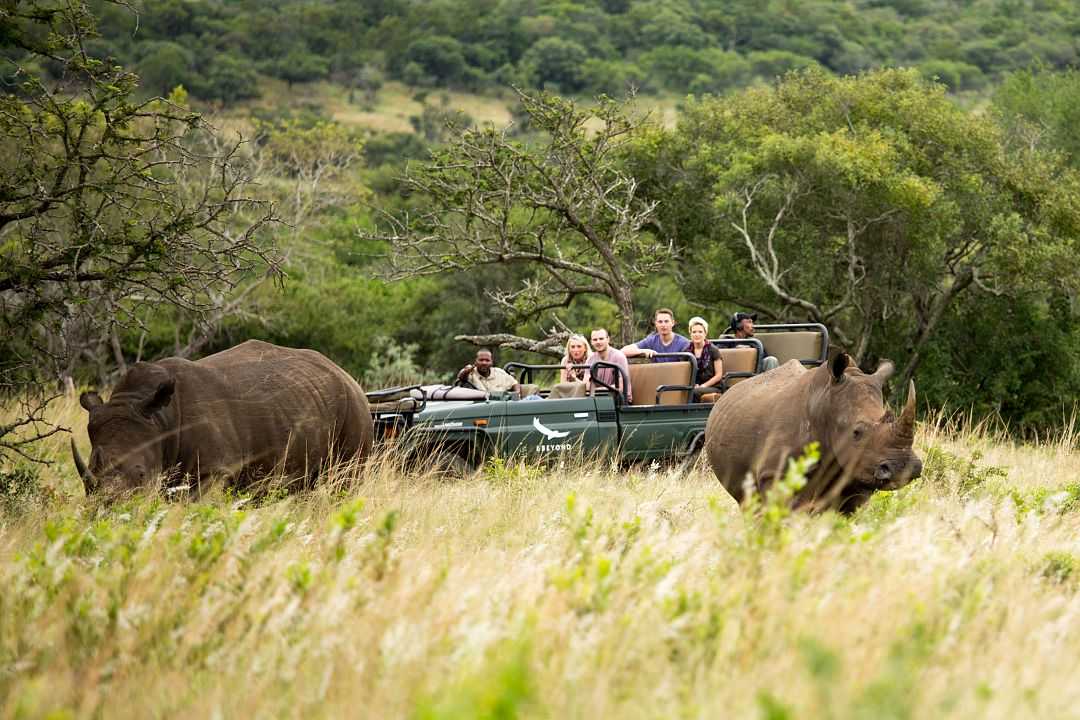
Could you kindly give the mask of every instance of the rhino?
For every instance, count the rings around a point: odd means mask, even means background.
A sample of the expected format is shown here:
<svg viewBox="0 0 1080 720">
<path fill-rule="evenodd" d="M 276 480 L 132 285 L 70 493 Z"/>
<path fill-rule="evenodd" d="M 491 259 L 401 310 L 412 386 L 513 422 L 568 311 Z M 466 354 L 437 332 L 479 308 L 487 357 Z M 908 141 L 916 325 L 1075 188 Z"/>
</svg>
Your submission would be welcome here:
<svg viewBox="0 0 1080 720">
<path fill-rule="evenodd" d="M 914 382 L 910 381 L 906 405 L 898 419 L 884 404 L 882 390 L 895 368 L 891 362 L 883 361 L 872 375 L 855 368 L 846 354 L 838 354 L 831 362 L 809 370 L 796 360 L 739 383 L 723 394 L 710 412 L 705 431 L 705 452 L 713 472 L 733 498 L 742 505 L 748 491 L 764 492 L 784 473 L 789 458 L 798 457 L 810 442 L 820 442 L 820 458 L 803 487 L 792 499 L 792 506 L 812 511 L 834 509 L 849 515 L 879 490 L 897 490 L 921 475 L 922 461 L 913 451 L 916 394 Z"/>
<path fill-rule="evenodd" d="M 96 492 L 111 495 L 147 486 L 163 472 L 191 478 L 197 488 L 210 477 L 221 477 L 238 486 L 248 485 L 258 477 L 281 472 L 289 480 L 311 481 L 326 462 L 367 456 L 373 444 L 373 424 L 366 397 L 356 380 L 316 350 L 283 348 L 266 342 L 251 340 L 197 361 L 173 357 L 154 362 L 138 362 L 129 369 L 105 403 L 95 391 L 82 393 L 79 404 L 89 412 L 88 433 L 93 447 L 88 467 L 71 440 L 71 450 L 88 496 Z"/>
</svg>

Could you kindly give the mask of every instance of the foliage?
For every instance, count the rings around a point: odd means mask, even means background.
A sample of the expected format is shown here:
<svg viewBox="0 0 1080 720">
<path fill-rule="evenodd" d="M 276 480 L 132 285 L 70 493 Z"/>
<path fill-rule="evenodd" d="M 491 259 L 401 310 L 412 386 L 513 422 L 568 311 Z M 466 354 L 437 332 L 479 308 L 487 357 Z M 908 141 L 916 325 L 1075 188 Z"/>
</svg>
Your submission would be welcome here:
<svg viewBox="0 0 1080 720">
<path fill-rule="evenodd" d="M 135 101 L 136 75 L 88 54 L 86 41 L 95 35 L 94 17 L 85 3 L 20 2 L 0 15 L 5 47 L 0 66 L 12 89 L 0 99 L 0 144 L 7 160 L 0 174 L 0 328 L 0 391 L 21 395 L 26 387 L 38 387 L 44 397 L 62 376 L 70 376 L 77 353 L 117 345 L 116 328 L 137 325 L 145 309 L 164 304 L 201 314 L 218 305 L 221 292 L 234 287 L 253 268 L 273 260 L 257 232 L 271 217 L 269 207 L 247 196 L 248 179 L 235 164 L 236 145 L 221 145 L 205 121 L 186 107 L 182 89 L 167 99 Z M 31 401 L 22 422 L 0 427 L 0 452 L 17 451 L 50 430 L 31 422 L 41 417 L 41 401 Z"/>
<path fill-rule="evenodd" d="M 419 346 L 411 342 L 400 346 L 393 338 L 386 336 L 376 336 L 372 342 L 371 359 L 363 379 L 370 389 L 419 384 L 436 384 L 441 378 L 418 366 L 414 358 Z"/>
<path fill-rule="evenodd" d="M 1017 513 L 1009 492 L 1055 494 L 1076 483 L 1077 452 L 1060 444 L 1018 445 L 923 427 L 915 443 L 965 460 L 981 449 L 980 467 L 1007 467 L 1010 473 L 959 495 L 951 483 L 917 482 L 902 490 L 908 500 L 887 515 L 869 513 L 873 500 L 851 517 L 794 513 L 776 523 L 785 540 L 756 546 L 757 521 L 724 497 L 710 508 L 704 499 L 718 490 L 710 472 L 692 472 L 675 479 L 669 472 L 586 464 L 494 481 L 482 475 L 454 483 L 432 482 L 428 468 L 397 469 L 392 458 L 376 458 L 364 468 L 337 468 L 334 485 L 264 503 L 212 490 L 197 500 L 169 503 L 150 493 L 106 507 L 62 492 L 50 503 L 0 515 L 5 561 L 0 566 L 0 646 L 0 714 L 79 717 L 347 715 L 358 707 L 377 717 L 756 717 L 829 718 L 964 716 L 1057 717 L 1073 706 L 1079 651 L 1068 622 L 1078 586 L 1077 510 Z M 69 466 L 34 466 L 42 485 L 73 488 L 78 481 Z M 994 682 L 1001 672 L 1035 678 L 1032 685 Z M 72 415 L 79 407 L 71 400 L 55 410 Z M 47 443 L 50 453 L 64 450 L 58 439 Z"/>
<path fill-rule="evenodd" d="M 457 132 L 451 144 L 433 152 L 432 160 L 403 178 L 404 185 L 426 205 L 414 214 L 382 213 L 384 230 L 362 233 L 363 238 L 389 244 L 387 277 L 397 279 L 472 270 L 492 265 L 520 265 L 526 272 L 519 287 L 495 292 L 490 297 L 512 322 L 535 318 L 549 310 L 568 306 L 578 297 L 599 296 L 609 299 L 619 309 L 621 342 L 630 342 L 634 320 L 633 289 L 670 264 L 670 247 L 652 226 L 656 202 L 643 202 L 637 195 L 637 182 L 619 167 L 618 154 L 638 123 L 623 106 L 605 98 L 589 112 L 558 96 L 519 94 L 537 141 L 521 143 L 503 131 L 488 127 Z M 527 346 L 525 339 L 493 338 L 489 341 Z"/>
<path fill-rule="evenodd" d="M 0 470 L 0 511 L 10 517 L 18 517 L 27 513 L 36 511 L 53 503 L 58 499 L 52 489 L 42 483 L 40 468 L 26 464 L 17 464 L 9 470 Z"/>
<path fill-rule="evenodd" d="M 1072 167 L 1080 169 L 1080 140 L 1074 130 L 1080 122 L 1080 70 L 1072 68 L 1057 73 L 1044 66 L 1036 68 L 1021 70 L 1008 75 L 993 93 L 994 106 L 1007 132 L 1007 136 L 1015 152 L 1026 152 L 1036 148 L 1061 152 Z"/>
<path fill-rule="evenodd" d="M 915 66 L 959 92 L 971 91 L 1036 61 L 1056 70 L 1077 64 L 1078 56 L 1071 32 L 1080 17 L 1076 4 L 1062 2 L 1004 3 L 988 0 L 959 3 L 931 0 L 847 3 L 836 0 L 801 2 L 796 12 L 788 1 L 704 3 L 686 1 L 592 0 L 517 3 L 504 0 L 448 0 L 420 4 L 397 0 L 357 6 L 326 1 L 282 0 L 269 6 L 252 2 L 181 3 L 176 0 L 141 0 L 138 27 L 129 14 L 102 12 L 108 53 L 142 71 L 144 58 L 158 72 L 166 58 L 149 49 L 160 43 L 178 43 L 195 59 L 184 63 L 174 54 L 167 61 L 173 77 L 200 97 L 231 100 L 237 91 L 258 92 L 256 81 L 245 87 L 225 79 L 242 67 L 294 83 L 328 77 L 352 78 L 364 68 L 409 84 L 478 89 L 514 83 L 566 93 L 625 92 L 628 82 L 650 93 L 723 92 L 773 78 L 793 68 L 818 65 L 841 75 L 883 66 Z"/>
<path fill-rule="evenodd" d="M 725 99 L 706 99 L 689 104 L 675 131 L 658 130 L 642 137 L 631 165 L 650 198 L 660 201 L 659 216 L 702 271 L 692 300 L 758 308 L 768 316 L 826 323 L 838 344 L 866 363 L 888 354 L 905 361 L 902 379 L 910 377 L 965 293 L 1029 301 L 1074 291 L 1078 278 L 1070 262 L 1080 238 L 1080 213 L 1072 199 L 1080 186 L 1080 176 L 1046 152 L 1008 153 L 998 127 L 989 119 L 964 112 L 946 97 L 942 86 L 926 83 L 915 71 L 889 70 L 838 79 L 814 69 L 787 75 L 776 87 L 753 89 Z M 678 203 L 662 203 L 671 196 L 685 199 Z"/>
</svg>

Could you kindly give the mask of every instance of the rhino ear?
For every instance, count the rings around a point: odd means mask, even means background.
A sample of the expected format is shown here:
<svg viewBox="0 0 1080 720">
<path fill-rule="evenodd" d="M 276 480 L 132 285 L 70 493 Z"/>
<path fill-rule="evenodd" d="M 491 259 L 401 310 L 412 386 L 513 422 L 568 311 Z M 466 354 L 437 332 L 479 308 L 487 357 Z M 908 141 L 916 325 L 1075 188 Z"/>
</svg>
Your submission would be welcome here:
<svg viewBox="0 0 1080 720">
<path fill-rule="evenodd" d="M 171 377 L 160 382 L 152 396 L 141 404 L 141 411 L 148 416 L 165 407 L 169 404 L 174 393 L 175 387 L 175 378 Z"/>
<path fill-rule="evenodd" d="M 838 383 L 844 380 L 845 376 L 845 371 L 849 364 L 849 356 L 845 353 L 839 353 L 832 361 L 830 365 L 830 369 L 834 382 Z"/>
<path fill-rule="evenodd" d="M 102 405 L 103 402 L 99 394 L 95 391 L 89 391 L 81 394 L 79 400 L 82 407 L 89 412 L 94 408 Z"/>
</svg>

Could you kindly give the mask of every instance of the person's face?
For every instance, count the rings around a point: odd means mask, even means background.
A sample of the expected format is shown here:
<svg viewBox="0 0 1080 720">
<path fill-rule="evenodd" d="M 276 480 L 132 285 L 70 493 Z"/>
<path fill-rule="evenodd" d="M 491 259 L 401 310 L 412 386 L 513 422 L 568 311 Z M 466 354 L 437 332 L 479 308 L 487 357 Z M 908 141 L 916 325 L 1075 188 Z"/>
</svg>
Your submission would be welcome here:
<svg viewBox="0 0 1080 720">
<path fill-rule="evenodd" d="M 571 360 L 580 360 L 584 359 L 587 353 L 587 347 L 585 343 L 578 340 L 574 340 L 569 343 L 569 356 Z"/>
<path fill-rule="evenodd" d="M 665 336 L 671 334 L 674 323 L 672 316 L 666 313 L 657 313 L 654 319 L 654 325 L 658 334 Z"/>
<path fill-rule="evenodd" d="M 609 342 L 609 338 L 606 331 L 594 331 L 591 335 L 591 343 L 594 351 L 601 354 L 607 350 Z"/>
<path fill-rule="evenodd" d="M 696 344 L 705 344 L 707 334 L 704 327 L 698 324 L 694 324 L 690 329 L 690 339 Z"/>
<path fill-rule="evenodd" d="M 490 373 L 491 367 L 493 363 L 493 358 L 491 352 L 481 351 L 477 353 L 475 360 L 475 365 L 479 373 L 485 376 Z"/>
<path fill-rule="evenodd" d="M 745 337 L 752 337 L 754 334 L 754 321 L 749 318 L 745 318 L 740 322 L 739 329 Z"/>
</svg>

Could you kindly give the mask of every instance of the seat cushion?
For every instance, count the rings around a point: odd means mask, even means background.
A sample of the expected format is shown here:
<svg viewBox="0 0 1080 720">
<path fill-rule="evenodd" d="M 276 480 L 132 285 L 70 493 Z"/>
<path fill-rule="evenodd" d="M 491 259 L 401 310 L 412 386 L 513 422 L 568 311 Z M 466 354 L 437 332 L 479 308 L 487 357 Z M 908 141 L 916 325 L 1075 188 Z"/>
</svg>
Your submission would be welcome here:
<svg viewBox="0 0 1080 720">
<path fill-rule="evenodd" d="M 691 376 L 691 365 L 686 362 L 665 362 L 661 363 L 635 363 L 630 365 L 630 381 L 632 392 L 632 406 L 656 404 L 656 396 L 657 388 L 662 385 L 689 385 Z M 660 400 L 661 405 L 687 404 L 688 400 L 688 391 L 667 391 L 662 394 Z"/>
<path fill-rule="evenodd" d="M 547 397 L 548 399 L 571 398 L 582 398 L 587 396 L 587 392 L 585 383 L 581 381 L 575 381 L 573 382 L 558 383 L 551 388 Z"/>
<path fill-rule="evenodd" d="M 809 331 L 776 332 L 757 332 L 754 337 L 760 340 L 764 347 L 766 355 L 775 356 L 781 365 L 793 359 L 804 361 L 820 362 L 822 353 L 822 345 L 824 337 L 822 333 Z"/>
<path fill-rule="evenodd" d="M 754 347 L 723 347 L 719 349 L 722 365 L 723 374 L 735 372 L 747 372 L 752 373 L 756 372 L 758 361 L 758 349 Z"/>
</svg>

